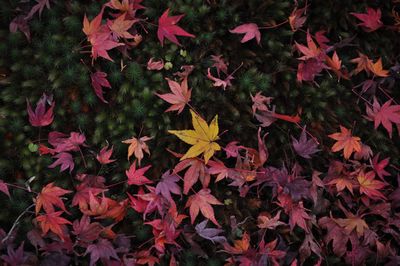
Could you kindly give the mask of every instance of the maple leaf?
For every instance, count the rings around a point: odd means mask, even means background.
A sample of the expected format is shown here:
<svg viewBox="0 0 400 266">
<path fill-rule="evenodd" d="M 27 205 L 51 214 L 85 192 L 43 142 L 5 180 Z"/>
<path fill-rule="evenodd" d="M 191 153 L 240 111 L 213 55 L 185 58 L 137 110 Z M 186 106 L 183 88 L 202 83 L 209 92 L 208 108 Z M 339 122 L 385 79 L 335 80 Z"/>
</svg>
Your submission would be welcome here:
<svg viewBox="0 0 400 266">
<path fill-rule="evenodd" d="M 207 78 L 213 81 L 214 82 L 213 85 L 215 87 L 223 87 L 224 91 L 227 87 L 232 86 L 231 81 L 235 78 L 231 75 L 233 74 L 228 75 L 224 80 L 213 76 L 210 71 L 210 67 L 209 69 L 208 67 Z"/>
<path fill-rule="evenodd" d="M 326 63 L 329 68 L 336 74 L 339 80 L 341 79 L 339 78 L 349 79 L 346 73 L 343 73 L 342 68 L 342 62 L 339 58 L 336 52 L 337 51 L 335 51 L 332 57 L 326 56 Z"/>
<path fill-rule="evenodd" d="M 130 185 L 134 185 L 141 186 L 139 185 L 150 184 L 154 182 L 148 179 L 148 178 L 144 176 L 144 173 L 152 166 L 150 165 L 149 165 L 145 167 L 137 169 L 136 168 L 136 161 L 135 161 L 126 172 L 126 174 L 128 178 L 128 184 Z"/>
<path fill-rule="evenodd" d="M 379 161 L 379 158 L 380 154 L 378 153 L 371 161 L 371 165 L 373 166 L 374 170 L 383 181 L 385 176 L 390 176 L 390 172 L 389 174 L 385 169 L 386 166 L 389 165 L 389 161 L 390 159 L 389 157 Z"/>
<path fill-rule="evenodd" d="M 299 82 L 306 81 L 314 81 L 315 77 L 319 75 L 323 69 L 326 69 L 327 67 L 323 61 L 313 58 L 300 63 L 298 66 L 297 73 L 297 79 Z"/>
<path fill-rule="evenodd" d="M 62 189 L 62 188 L 55 186 L 53 182 L 52 182 L 43 187 L 40 193 L 37 195 L 36 199 L 36 203 L 35 211 L 37 215 L 42 206 L 46 213 L 51 213 L 55 211 L 54 206 L 60 207 L 63 211 L 67 212 L 66 211 L 63 201 L 60 197 L 64 195 L 73 192 L 71 191 Z"/>
<path fill-rule="evenodd" d="M 96 155 L 96 159 L 100 162 L 99 163 L 104 165 L 107 164 L 111 163 L 117 160 L 113 159 L 110 159 L 111 155 L 112 157 L 113 149 L 113 145 L 109 150 L 107 145 L 100 150 L 99 154 Z"/>
<path fill-rule="evenodd" d="M 218 116 L 217 114 L 208 126 L 206 121 L 197 114 L 194 111 L 190 110 L 192 117 L 192 121 L 194 130 L 169 130 L 168 132 L 175 135 L 180 139 L 188 144 L 193 145 L 180 160 L 183 160 L 187 158 L 193 158 L 203 153 L 205 162 L 207 165 L 208 160 L 212 157 L 215 152 L 221 150 L 221 146 L 214 141 L 219 140 L 218 134 L 219 130 L 218 125 Z"/>
<path fill-rule="evenodd" d="M 100 259 L 104 262 L 110 260 L 108 259 L 113 258 L 119 261 L 119 258 L 115 250 L 110 241 L 106 239 L 100 238 L 98 242 L 96 244 L 92 244 L 87 247 L 85 254 L 86 255 L 90 253 L 90 266 L 92 266 L 96 265 L 96 262 Z"/>
<path fill-rule="evenodd" d="M 362 171 L 358 174 L 357 179 L 358 180 L 360 187 L 360 193 L 364 194 L 368 197 L 374 200 L 380 200 L 378 199 L 386 200 L 386 197 L 378 190 L 380 190 L 386 186 L 386 184 L 381 181 L 375 179 L 375 173 L 372 171 L 365 173 Z"/>
<path fill-rule="evenodd" d="M 309 31 L 307 31 L 307 35 L 306 38 L 307 42 L 307 46 L 295 42 L 295 45 L 298 51 L 299 51 L 304 55 L 297 59 L 304 61 L 309 59 L 318 58 L 322 53 L 322 51 L 316 44 L 313 40 L 311 35 Z"/>
<path fill-rule="evenodd" d="M 366 32 L 372 32 L 382 27 L 383 25 L 382 21 L 380 20 L 381 18 L 381 11 L 378 7 L 377 11 L 372 8 L 368 7 L 367 9 L 367 13 L 357 13 L 351 12 L 350 14 L 354 16 L 362 22 L 356 25 L 361 26 L 362 26 Z"/>
<path fill-rule="evenodd" d="M 29 42 L 30 42 L 31 38 L 30 29 L 28 24 L 28 20 L 26 19 L 24 15 L 17 15 L 10 23 L 9 28 L 10 32 L 14 33 L 18 31 L 16 30 L 20 30 L 26 37 Z"/>
<path fill-rule="evenodd" d="M 100 13 L 90 22 L 87 17 L 85 13 L 84 17 L 83 26 L 83 31 L 87 37 L 90 42 L 90 39 L 101 30 L 101 26 L 102 19 L 104 8 L 102 8 Z"/>
<path fill-rule="evenodd" d="M 211 59 L 213 62 L 212 68 L 213 67 L 215 67 L 217 71 L 218 77 L 220 74 L 220 72 L 222 72 L 226 74 L 228 73 L 228 67 L 229 63 L 225 62 L 221 55 L 211 55 Z"/>
<path fill-rule="evenodd" d="M 257 221 L 257 226 L 260 228 L 264 229 L 268 229 L 275 230 L 275 228 L 281 225 L 285 225 L 286 224 L 280 221 L 279 222 L 280 218 L 281 211 L 278 211 L 276 215 L 273 217 L 269 217 L 269 215 L 262 213 L 258 216 Z"/>
<path fill-rule="evenodd" d="M 7 195 L 9 198 L 10 196 L 10 195 L 8 187 L 6 183 L 4 183 L 4 181 L 0 179 L 0 191 Z"/>
<path fill-rule="evenodd" d="M 344 150 L 344 157 L 345 159 L 349 159 L 351 155 L 354 151 L 356 152 L 360 152 L 361 150 L 361 142 L 359 137 L 352 136 L 352 132 L 346 128 L 342 126 L 340 126 L 341 133 L 335 133 L 328 135 L 331 138 L 337 141 L 332 147 L 331 150 L 334 152 L 341 151 L 339 150 Z"/>
<path fill-rule="evenodd" d="M 329 185 L 336 185 L 336 188 L 338 192 L 340 192 L 344 190 L 346 187 L 353 195 L 353 190 L 354 182 L 350 179 L 344 176 L 343 177 L 339 177 L 334 179 L 326 184 Z"/>
<path fill-rule="evenodd" d="M 318 223 L 322 228 L 327 229 L 327 234 L 324 235 L 324 240 L 327 246 L 332 240 L 333 251 L 336 255 L 340 257 L 344 255 L 346 253 L 347 249 L 346 245 L 349 239 L 349 235 L 335 222 L 335 219 L 328 217 L 323 217 L 318 220 Z"/>
<path fill-rule="evenodd" d="M 382 64 L 382 59 L 380 58 L 374 63 L 371 61 L 369 61 L 368 67 L 371 72 L 375 75 L 379 77 L 385 77 L 389 76 L 389 72 L 388 70 L 384 70 Z"/>
<path fill-rule="evenodd" d="M 4 255 L 0 256 L 1 260 L 5 262 L 5 265 L 15 266 L 24 265 L 28 265 L 24 263 L 26 263 L 29 257 L 24 253 L 24 242 L 22 242 L 20 246 L 16 249 L 14 250 L 11 244 L 7 246 L 7 255 Z"/>
<path fill-rule="evenodd" d="M 211 167 L 207 170 L 210 175 L 217 175 L 215 182 L 218 182 L 228 177 L 230 170 L 229 172 L 229 168 L 226 167 L 222 161 L 217 160 L 213 161 L 214 160 L 209 160 L 208 165 Z"/>
<path fill-rule="evenodd" d="M 221 229 L 212 228 L 208 228 L 206 227 L 208 222 L 208 220 L 204 220 L 204 221 L 200 223 L 195 226 L 195 229 L 198 235 L 205 239 L 207 239 L 213 242 L 213 243 L 217 242 L 218 243 L 223 243 L 227 242 L 227 239 L 223 236 L 218 236 L 225 231 Z"/>
<path fill-rule="evenodd" d="M 164 43 L 164 38 L 166 38 L 172 42 L 180 46 L 180 44 L 176 36 L 181 36 L 194 38 L 196 36 L 194 35 L 189 33 L 184 30 L 180 27 L 176 25 L 181 19 L 184 15 L 180 15 L 168 17 L 170 8 L 169 10 L 169 7 L 162 15 L 159 19 L 158 22 L 158 27 L 157 36 L 161 44 L 162 47 Z"/>
<path fill-rule="evenodd" d="M 358 53 L 358 57 L 351 60 L 349 61 L 358 65 L 356 67 L 352 72 L 352 75 L 360 73 L 362 71 L 366 71 L 368 74 L 370 71 L 370 62 L 371 60 L 365 55 L 359 52 Z"/>
<path fill-rule="evenodd" d="M 91 83 L 95 93 L 99 99 L 105 103 L 109 103 L 104 99 L 103 92 L 103 87 L 106 88 L 111 88 L 111 86 L 108 80 L 106 79 L 107 75 L 105 72 L 98 71 L 94 73 L 91 73 L 90 78 L 91 76 Z"/>
<path fill-rule="evenodd" d="M 39 17 L 41 17 L 42 12 L 45 6 L 46 7 L 48 8 L 46 9 L 50 9 L 50 0 L 36 0 L 37 4 L 33 6 L 28 14 L 25 18 L 27 20 L 31 19 L 35 13 L 36 15 L 37 11 L 39 13 Z"/>
<path fill-rule="evenodd" d="M 391 105 L 393 100 L 389 100 L 381 106 L 375 96 L 374 101 L 371 109 L 367 104 L 366 107 L 367 119 L 374 122 L 374 127 L 376 130 L 381 123 L 389 134 L 390 138 L 392 137 L 392 123 L 400 124 L 400 105 Z"/>
<path fill-rule="evenodd" d="M 248 251 L 250 247 L 250 237 L 248 233 L 246 232 L 244 232 L 243 236 L 242 234 L 242 239 L 234 240 L 234 246 L 229 245 L 229 243 L 223 243 L 224 250 L 231 254 L 242 254 Z"/>
<path fill-rule="evenodd" d="M 111 31 L 111 33 L 114 39 L 123 38 L 127 39 L 131 39 L 136 38 L 132 35 L 128 31 L 136 21 L 137 20 L 132 20 L 126 19 L 126 13 L 124 13 L 118 17 L 114 20 L 112 21 L 108 21 L 108 23 L 107 24 Z"/>
<path fill-rule="evenodd" d="M 135 15 L 136 10 L 146 8 L 143 6 L 139 4 L 144 0 L 121 0 L 123 1 L 115 0 L 111 0 L 105 5 L 113 9 L 118 10 L 122 13 L 127 13 L 129 16 L 134 17 Z"/>
<path fill-rule="evenodd" d="M 305 17 L 304 15 L 306 11 L 306 7 L 298 9 L 297 10 L 297 6 L 292 12 L 288 19 L 292 31 L 295 32 L 300 28 L 303 26 L 307 19 L 306 15 Z"/>
<path fill-rule="evenodd" d="M 91 216 L 97 216 L 104 215 L 107 211 L 109 207 L 109 200 L 103 195 L 100 199 L 99 197 L 95 197 L 91 191 L 89 191 L 89 204 L 88 208 L 81 209 L 81 212 L 86 215 Z"/>
<path fill-rule="evenodd" d="M 43 215 L 37 216 L 36 219 L 39 222 L 43 235 L 45 235 L 50 231 L 54 233 L 59 236 L 64 241 L 66 236 L 64 232 L 65 225 L 70 224 L 72 223 L 59 215 L 63 214 L 62 210 L 57 212 L 47 213 Z"/>
<path fill-rule="evenodd" d="M 173 201 L 171 194 L 172 193 L 178 195 L 182 194 L 181 193 L 181 189 L 179 185 L 177 183 L 180 179 L 178 175 L 174 174 L 173 173 L 172 175 L 170 170 L 168 170 L 162 175 L 161 179 L 157 184 L 156 188 L 155 193 L 161 195 L 171 202 Z"/>
<path fill-rule="evenodd" d="M 47 167 L 52 168 L 54 168 L 58 166 L 59 165 L 61 165 L 60 170 L 60 172 L 62 172 L 67 169 L 69 168 L 71 170 L 68 172 L 72 173 L 71 172 L 74 168 L 74 164 L 73 159 L 71 154 L 66 152 L 62 152 L 56 155 L 52 157 L 58 159 L 52 163 L 52 164 Z"/>
<path fill-rule="evenodd" d="M 253 103 L 252 105 L 252 109 L 253 115 L 255 114 L 257 110 L 263 111 L 267 111 L 269 110 L 269 106 L 271 103 L 273 98 L 271 97 L 267 97 L 261 94 L 262 92 L 260 91 L 255 94 L 255 96 L 251 95 L 250 96 Z"/>
<path fill-rule="evenodd" d="M 167 81 L 172 93 L 160 94 L 156 93 L 156 95 L 165 101 L 171 104 L 173 104 L 164 112 L 177 111 L 179 115 L 183 110 L 186 104 L 189 103 L 191 96 L 191 90 L 188 89 L 188 82 L 187 78 L 184 78 L 180 84 L 175 81 L 166 78 Z"/>
<path fill-rule="evenodd" d="M 355 216 L 347 218 L 344 219 L 342 218 L 333 219 L 339 226 L 343 227 L 348 234 L 349 234 L 354 230 L 355 230 L 359 238 L 360 237 L 363 235 L 364 235 L 364 230 L 369 228 L 365 221 L 362 218 Z"/>
<path fill-rule="evenodd" d="M 75 220 L 73 223 L 73 229 L 72 233 L 78 238 L 80 242 L 86 243 L 90 243 L 98 238 L 103 228 L 98 222 L 91 223 L 89 217 L 85 215 L 84 214 L 80 220 Z"/>
<path fill-rule="evenodd" d="M 306 210 L 303 206 L 303 203 L 300 201 L 299 203 L 293 206 L 290 212 L 289 219 L 289 224 L 291 228 L 292 231 L 295 225 L 297 225 L 301 228 L 308 233 L 310 233 L 310 230 L 306 222 L 306 220 L 311 220 L 311 217 L 307 214 Z"/>
<path fill-rule="evenodd" d="M 175 167 L 173 172 L 178 173 L 188 167 L 189 167 L 185 173 L 184 178 L 184 188 L 183 190 L 184 194 L 187 194 L 194 184 L 200 179 L 201 182 L 204 188 L 208 187 L 209 182 L 210 180 L 210 176 L 208 171 L 204 163 L 200 160 L 196 158 L 191 159 L 191 158 L 179 162 Z"/>
<path fill-rule="evenodd" d="M 214 211 L 211 205 L 224 205 L 219 201 L 211 194 L 211 190 L 203 188 L 202 190 L 201 190 L 197 193 L 189 197 L 188 202 L 187 200 L 185 208 L 190 207 L 190 211 L 191 223 L 193 224 L 200 210 L 204 217 L 205 217 L 211 221 L 216 225 L 220 227 L 219 223 L 216 220 L 214 215 Z"/>
<path fill-rule="evenodd" d="M 30 124 L 35 127 L 40 127 L 50 125 L 53 121 L 54 117 L 53 115 L 53 111 L 55 106 L 55 102 L 52 99 L 52 97 L 50 97 L 45 94 L 43 94 L 37 103 L 37 105 L 35 111 L 33 111 L 29 101 L 27 99 L 27 110 Z M 50 104 L 50 108 L 46 111 L 46 103 Z"/>
<path fill-rule="evenodd" d="M 154 58 L 150 58 L 148 62 L 147 63 L 147 70 L 160 70 L 164 68 L 164 63 L 162 59 L 158 61 L 155 61 Z"/>
<path fill-rule="evenodd" d="M 143 151 L 149 155 L 150 155 L 150 152 L 146 142 L 152 139 L 152 137 L 144 136 L 142 137 L 138 139 L 134 137 L 130 139 L 122 141 L 122 143 L 129 144 L 128 151 L 128 160 L 133 155 L 137 158 L 139 167 L 144 156 Z"/>
<path fill-rule="evenodd" d="M 247 23 L 238 26 L 235 28 L 231 30 L 228 30 L 232 33 L 237 34 L 245 34 L 241 41 L 241 43 L 244 43 L 254 38 L 256 39 L 258 45 L 260 44 L 261 38 L 261 34 L 257 25 L 258 24 L 252 23 Z"/>
<path fill-rule="evenodd" d="M 123 46 L 124 44 L 123 43 L 119 43 L 109 39 L 109 34 L 95 34 L 90 40 L 91 46 L 92 44 L 91 55 L 94 61 L 96 58 L 101 57 L 110 61 L 114 62 L 112 58 L 109 55 L 107 51 L 119 46 Z"/>
<path fill-rule="evenodd" d="M 317 149 L 318 145 L 318 144 L 315 140 L 311 138 L 307 140 L 306 127 L 304 127 L 301 134 L 299 140 L 295 139 L 292 135 L 292 144 L 294 149 L 298 155 L 302 157 L 308 159 L 312 157 L 310 156 L 319 151 L 319 149 Z"/>
</svg>

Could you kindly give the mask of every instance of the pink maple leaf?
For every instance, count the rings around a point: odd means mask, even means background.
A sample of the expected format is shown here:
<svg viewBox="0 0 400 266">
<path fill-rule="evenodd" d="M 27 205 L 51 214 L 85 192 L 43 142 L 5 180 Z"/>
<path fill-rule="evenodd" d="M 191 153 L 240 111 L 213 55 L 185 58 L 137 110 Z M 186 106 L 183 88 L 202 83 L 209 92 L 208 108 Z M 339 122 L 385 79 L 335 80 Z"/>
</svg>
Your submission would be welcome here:
<svg viewBox="0 0 400 266">
<path fill-rule="evenodd" d="M 171 104 L 173 104 L 164 112 L 177 111 L 179 115 L 183 110 L 186 104 L 190 101 L 191 95 L 191 90 L 188 89 L 188 85 L 187 78 L 183 79 L 181 83 L 182 84 L 180 84 L 175 81 L 166 78 L 167 81 L 169 86 L 172 93 L 160 94 L 155 93 L 159 97 L 165 101 Z"/>
<path fill-rule="evenodd" d="M 258 25 L 254 23 L 246 23 L 248 24 L 243 24 L 231 30 L 228 30 L 232 33 L 239 34 L 245 34 L 242 39 L 240 43 L 244 43 L 254 38 L 256 38 L 257 44 L 260 44 L 261 38 L 261 36 Z"/>
<path fill-rule="evenodd" d="M 161 44 L 162 47 L 164 43 L 164 38 L 166 38 L 172 42 L 180 46 L 180 44 L 176 36 L 181 36 L 194 38 L 196 36 L 194 35 L 189 33 L 184 30 L 180 27 L 176 25 L 181 19 L 184 15 L 171 16 L 171 17 L 168 16 L 169 12 L 169 7 L 162 15 L 159 19 L 158 22 L 158 28 L 157 35 L 159 40 Z"/>
<path fill-rule="evenodd" d="M 58 159 L 55 161 L 50 165 L 49 164 L 49 168 L 54 168 L 58 166 L 59 165 L 61 166 L 60 171 L 61 172 L 69 168 L 70 169 L 70 173 L 74 168 L 74 164 L 73 159 L 71 154 L 66 152 L 62 152 L 58 154 L 52 157 Z"/>
<path fill-rule="evenodd" d="M 109 150 L 108 148 L 108 144 L 107 146 L 102 148 L 98 155 L 97 154 L 96 158 L 100 163 L 101 164 L 108 164 L 113 162 L 117 160 L 114 159 L 110 159 L 110 158 L 112 155 L 113 151 L 113 147 L 112 146 Z"/>
<path fill-rule="evenodd" d="M 131 185 L 138 185 L 150 184 L 154 182 L 148 179 L 148 178 L 144 176 L 145 172 L 152 166 L 150 165 L 137 169 L 136 168 L 136 161 L 134 161 L 134 162 L 126 172 L 126 174 L 128 178 L 128 184 Z"/>
</svg>

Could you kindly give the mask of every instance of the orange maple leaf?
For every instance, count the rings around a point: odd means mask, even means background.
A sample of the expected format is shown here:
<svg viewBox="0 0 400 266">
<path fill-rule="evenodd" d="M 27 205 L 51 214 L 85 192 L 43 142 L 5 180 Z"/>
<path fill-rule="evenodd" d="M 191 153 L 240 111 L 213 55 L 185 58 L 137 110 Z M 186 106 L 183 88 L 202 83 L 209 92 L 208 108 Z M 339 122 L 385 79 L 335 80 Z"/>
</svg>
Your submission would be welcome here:
<svg viewBox="0 0 400 266">
<path fill-rule="evenodd" d="M 368 67 L 371 72 L 375 75 L 379 77 L 387 77 L 389 75 L 389 71 L 388 70 L 384 70 L 382 64 L 382 59 L 380 58 L 376 61 L 376 63 L 371 62 L 373 61 L 369 61 Z"/>
<path fill-rule="evenodd" d="M 248 233 L 246 232 L 245 232 L 240 240 L 234 240 L 234 246 L 229 245 L 226 241 L 224 244 L 224 249 L 231 254 L 242 254 L 246 252 L 249 249 L 250 245 L 250 237 Z"/>
<path fill-rule="evenodd" d="M 350 62 L 355 63 L 357 64 L 356 68 L 353 70 L 351 74 L 357 74 L 361 72 L 362 71 L 366 71 L 368 74 L 370 70 L 369 68 L 370 62 L 371 60 L 365 55 L 359 52 L 359 57 L 350 60 Z"/>
<path fill-rule="evenodd" d="M 342 62 L 335 51 L 332 57 L 326 56 L 326 63 L 333 72 L 337 75 L 338 79 L 342 78 L 347 79 L 348 79 L 347 74 L 342 72 Z"/>
<path fill-rule="evenodd" d="M 357 179 L 358 180 L 360 187 L 360 193 L 364 194 L 368 197 L 372 199 L 377 200 L 381 199 L 385 200 L 386 198 L 379 190 L 386 186 L 384 182 L 375 179 L 375 174 L 373 171 L 367 172 L 369 173 L 364 173 L 364 171 L 362 171 L 358 174 Z"/>
<path fill-rule="evenodd" d="M 191 222 L 193 225 L 194 221 L 198 215 L 198 214 L 200 210 L 203 215 L 203 216 L 209 219 L 216 225 L 220 227 L 219 223 L 217 222 L 215 218 L 213 209 L 211 205 L 224 205 L 219 201 L 211 194 L 211 190 L 209 189 L 204 188 L 194 195 L 190 196 L 186 204 L 185 208 L 190 207 L 190 210 Z"/>
<path fill-rule="evenodd" d="M 144 136 L 139 139 L 133 137 L 130 139 L 122 141 L 122 143 L 129 144 L 128 151 L 128 160 L 134 154 L 135 156 L 138 160 L 138 164 L 140 167 L 140 163 L 144 156 L 144 155 L 143 151 L 150 155 L 150 151 L 146 143 L 146 141 L 153 139 L 150 137 Z"/>
<path fill-rule="evenodd" d="M 62 188 L 55 186 L 54 187 L 54 183 L 50 183 L 43 187 L 43 188 L 41 192 L 37 195 L 36 200 L 36 204 L 35 209 L 36 215 L 40 211 L 42 206 L 46 213 L 51 213 L 55 211 L 54 206 L 61 208 L 63 211 L 67 212 L 65 208 L 64 204 L 61 198 L 59 197 L 72 192 L 72 191 L 62 189 Z"/>
<path fill-rule="evenodd" d="M 366 222 L 361 218 L 356 216 L 352 216 L 352 217 L 344 219 L 342 218 L 334 219 L 337 224 L 345 229 L 349 235 L 354 229 L 359 237 L 363 235 L 364 234 L 364 230 L 369 228 Z"/>
<path fill-rule="evenodd" d="M 344 177 L 340 177 L 334 179 L 328 183 L 326 184 L 331 185 L 336 185 L 336 188 L 338 192 L 340 192 L 344 190 L 346 187 L 353 195 L 353 185 L 354 185 L 351 179 Z"/>
<path fill-rule="evenodd" d="M 344 157 L 345 159 L 349 159 L 351 155 L 354 151 L 356 152 L 360 152 L 361 150 L 361 142 L 359 137 L 353 136 L 351 130 L 348 129 L 342 126 L 340 126 L 340 128 L 341 132 L 335 133 L 328 135 L 331 138 L 337 141 L 332 147 L 331 150 L 334 152 L 341 151 L 339 150 L 344 150 Z"/>
<path fill-rule="evenodd" d="M 46 213 L 48 214 L 41 215 L 36 217 L 36 220 L 39 222 L 43 235 L 46 235 L 48 231 L 50 231 L 54 233 L 60 237 L 63 241 L 65 238 L 64 229 L 66 224 L 71 224 L 71 222 L 59 216 L 64 212 L 60 211 L 57 211 L 59 212 Z"/>
</svg>

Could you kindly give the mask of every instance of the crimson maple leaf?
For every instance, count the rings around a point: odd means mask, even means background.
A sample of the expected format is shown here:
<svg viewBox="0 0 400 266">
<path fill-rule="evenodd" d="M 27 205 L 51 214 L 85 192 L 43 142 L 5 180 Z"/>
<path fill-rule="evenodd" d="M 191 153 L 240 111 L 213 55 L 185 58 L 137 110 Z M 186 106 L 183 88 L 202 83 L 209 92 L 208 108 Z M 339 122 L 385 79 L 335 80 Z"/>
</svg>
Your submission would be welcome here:
<svg viewBox="0 0 400 266">
<path fill-rule="evenodd" d="M 155 93 L 159 97 L 165 101 L 171 104 L 173 104 L 164 112 L 177 111 L 179 115 L 183 110 L 186 104 L 190 101 L 191 95 L 191 90 L 188 90 L 188 82 L 187 78 L 184 78 L 180 84 L 175 81 L 166 78 L 167 81 L 172 93 L 160 94 Z"/>
<path fill-rule="evenodd" d="M 254 38 L 256 38 L 257 44 L 260 44 L 261 38 L 261 34 L 257 25 L 258 24 L 252 23 L 247 23 L 238 26 L 235 28 L 231 30 L 228 30 L 232 33 L 239 34 L 245 34 L 241 41 L 241 43 L 244 43 Z"/>
<path fill-rule="evenodd" d="M 141 186 L 139 185 L 150 184 L 154 182 L 148 179 L 148 178 L 144 176 L 144 173 L 152 166 L 150 165 L 149 165 L 145 167 L 137 169 L 136 168 L 136 161 L 134 161 L 134 162 L 126 172 L 126 174 L 128 178 L 128 184 L 130 185 L 134 185 Z"/>
<path fill-rule="evenodd" d="M 62 152 L 56 155 L 52 157 L 58 159 L 52 163 L 52 164 L 47 167 L 52 168 L 54 168 L 58 166 L 59 165 L 61 165 L 60 170 L 60 172 L 62 172 L 67 169 L 69 168 L 70 169 L 70 173 L 74 168 L 74 162 L 71 154 L 67 152 Z"/>
<path fill-rule="evenodd" d="M 386 129 L 389 134 L 390 138 L 392 137 L 392 123 L 400 124 L 400 105 L 391 105 L 392 101 L 393 100 L 389 100 L 381 106 L 375 96 L 374 101 L 372 107 L 366 106 L 367 119 L 374 122 L 374 128 L 377 129 L 380 124 Z"/>
<path fill-rule="evenodd" d="M 73 223 L 73 229 L 72 233 L 78 237 L 79 241 L 79 242 L 83 242 L 85 244 L 90 243 L 98 238 L 103 228 L 98 222 L 91 223 L 89 217 L 85 215 L 84 214 L 80 220 L 75 220 Z"/>
<path fill-rule="evenodd" d="M 117 160 L 114 159 L 110 159 L 110 158 L 112 155 L 113 151 L 113 147 L 112 146 L 109 150 L 108 148 L 108 144 L 107 146 L 103 147 L 100 151 L 96 158 L 100 163 L 104 165 L 107 164 L 111 163 Z"/>
<path fill-rule="evenodd" d="M 385 170 L 385 167 L 390 164 L 389 163 L 390 158 L 389 157 L 379 161 L 379 158 L 380 154 L 378 153 L 371 161 L 372 167 L 373 165 L 374 170 L 383 181 L 385 176 L 390 176 L 390 173 Z"/>
<path fill-rule="evenodd" d="M 37 216 L 36 219 L 39 223 L 40 226 L 42 230 L 43 235 L 45 235 L 50 231 L 54 233 L 60 237 L 62 241 L 63 240 L 65 239 L 66 235 L 64 232 L 66 223 L 67 224 L 71 224 L 71 222 L 62 217 L 60 217 L 63 212 L 62 211 L 58 211 L 58 212 L 47 213 L 43 215 Z"/>
<path fill-rule="evenodd" d="M 98 71 L 96 72 L 91 74 L 91 83 L 96 95 L 97 95 L 98 98 L 105 103 L 109 103 L 104 99 L 103 92 L 103 87 L 106 88 L 111 88 L 111 86 L 108 80 L 106 79 L 107 75 L 105 72 Z"/>
<path fill-rule="evenodd" d="M 42 206 L 46 213 L 51 213 L 55 211 L 54 206 L 60 207 L 63 211 L 67 212 L 66 211 L 63 201 L 60 197 L 64 195 L 72 192 L 73 191 L 65 190 L 63 189 L 54 185 L 54 183 L 50 183 L 43 187 L 41 191 L 37 196 L 36 199 L 36 205 L 35 210 L 37 215 L 40 210 Z"/>
<path fill-rule="evenodd" d="M 180 27 L 176 25 L 181 19 L 184 15 L 171 16 L 171 17 L 168 16 L 169 12 L 169 7 L 162 15 L 159 19 L 158 22 L 158 27 L 157 36 L 161 44 L 162 47 L 164 43 L 164 38 L 166 38 L 172 42 L 180 46 L 180 44 L 176 36 L 181 36 L 194 38 L 196 36 L 194 35 L 189 33 L 184 30 Z"/>
<path fill-rule="evenodd" d="M 306 222 L 306 220 L 310 220 L 311 218 L 307 213 L 305 207 L 304 209 L 303 204 L 304 203 L 300 202 L 298 204 L 294 205 L 293 206 L 290 212 L 289 219 L 289 223 L 292 231 L 295 225 L 297 225 L 309 234 L 310 230 Z"/>
<path fill-rule="evenodd" d="M 356 25 L 362 26 L 366 32 L 371 32 L 376 30 L 383 26 L 383 24 L 381 20 L 381 11 L 378 7 L 377 11 L 372 8 L 368 7 L 367 9 L 367 13 L 358 13 L 350 12 L 352 13 L 349 13 L 357 18 L 362 22 Z"/>
<path fill-rule="evenodd" d="M 200 210 L 204 217 L 205 217 L 212 221 L 213 223 L 219 227 L 220 227 L 219 223 L 216 220 L 214 215 L 214 211 L 211 205 L 224 205 L 219 201 L 211 194 L 211 190 L 203 188 L 202 190 L 201 190 L 197 193 L 189 197 L 189 198 L 186 204 L 185 208 L 190 207 L 190 211 L 191 223 L 193 224 Z"/>
<path fill-rule="evenodd" d="M 52 99 L 52 97 L 50 97 L 45 94 L 44 93 L 37 103 L 37 105 L 35 111 L 33 111 L 29 101 L 27 99 L 27 108 L 29 119 L 30 124 L 35 127 L 40 127 L 50 125 L 53 121 L 54 117 L 53 115 L 53 111 L 55 106 L 55 102 Z M 46 103 L 50 104 L 50 108 L 46 111 Z"/>
<path fill-rule="evenodd" d="M 119 46 L 123 46 L 125 44 L 116 42 L 110 39 L 110 34 L 103 33 L 101 34 L 95 34 L 90 40 L 91 46 L 92 44 L 91 55 L 94 61 L 98 57 L 102 57 L 110 61 L 114 62 L 112 58 L 109 55 L 107 51 Z"/>
</svg>

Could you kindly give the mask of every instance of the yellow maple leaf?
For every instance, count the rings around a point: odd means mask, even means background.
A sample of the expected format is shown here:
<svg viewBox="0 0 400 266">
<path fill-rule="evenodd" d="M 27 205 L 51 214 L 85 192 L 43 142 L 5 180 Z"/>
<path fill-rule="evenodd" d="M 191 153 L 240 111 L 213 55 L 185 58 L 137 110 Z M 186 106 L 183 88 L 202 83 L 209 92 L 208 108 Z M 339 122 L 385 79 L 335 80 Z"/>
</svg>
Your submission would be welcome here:
<svg viewBox="0 0 400 266">
<path fill-rule="evenodd" d="M 189 158 L 193 158 L 203 153 L 205 162 L 206 164 L 216 151 L 222 150 L 219 144 L 214 141 L 219 140 L 218 134 L 219 130 L 218 125 L 218 116 L 217 114 L 208 126 L 207 123 L 204 119 L 191 110 L 192 120 L 194 130 L 169 130 L 168 132 L 175 135 L 180 139 L 186 143 L 193 145 L 186 153 L 181 159 L 182 160 Z"/>
</svg>

